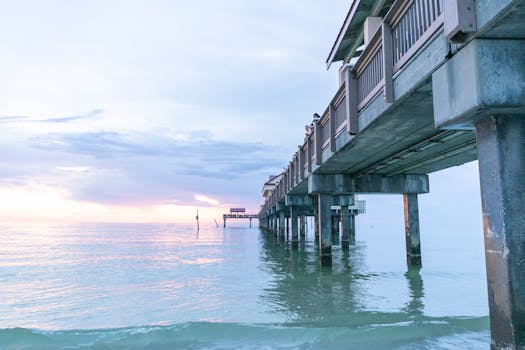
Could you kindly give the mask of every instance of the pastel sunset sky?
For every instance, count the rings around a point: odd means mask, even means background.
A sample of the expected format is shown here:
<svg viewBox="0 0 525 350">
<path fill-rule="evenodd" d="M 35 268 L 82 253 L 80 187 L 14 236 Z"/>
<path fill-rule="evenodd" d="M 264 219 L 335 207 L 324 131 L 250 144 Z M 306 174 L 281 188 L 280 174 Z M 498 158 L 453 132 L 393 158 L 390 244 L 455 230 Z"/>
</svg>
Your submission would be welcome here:
<svg viewBox="0 0 525 350">
<path fill-rule="evenodd" d="M 168 221 L 192 219 L 196 208 L 207 218 L 217 218 L 231 206 L 241 206 L 256 212 L 262 201 L 260 190 L 267 176 L 281 171 L 304 138 L 304 125 L 310 121 L 312 113 L 322 111 L 337 89 L 337 65 L 327 72 L 324 62 L 349 7 L 349 0 L 316 1 L 306 0 L 134 1 L 99 0 L 85 1 L 56 0 L 42 1 L 19 0 L 5 3 L 0 14 L 0 35 L 2 63 L 0 67 L 0 126 L 3 134 L 0 140 L 0 221 L 46 220 L 93 221 Z M 476 163 L 471 163 L 461 171 L 453 170 L 433 175 L 430 180 L 444 187 L 426 199 L 429 204 L 435 201 L 453 202 L 445 190 L 451 186 L 467 187 L 475 194 L 477 177 Z M 457 207 L 474 204 L 470 212 L 480 218 L 478 199 L 467 197 Z M 380 200 L 378 210 L 386 210 L 390 203 Z M 401 204 L 401 198 L 390 199 Z"/>
</svg>

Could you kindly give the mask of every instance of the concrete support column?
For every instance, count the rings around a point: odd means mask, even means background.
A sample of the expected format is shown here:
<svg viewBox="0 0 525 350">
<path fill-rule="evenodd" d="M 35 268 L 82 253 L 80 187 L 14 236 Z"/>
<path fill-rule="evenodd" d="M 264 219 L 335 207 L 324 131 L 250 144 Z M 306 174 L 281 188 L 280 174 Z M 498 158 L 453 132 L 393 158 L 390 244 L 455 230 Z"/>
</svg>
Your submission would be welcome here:
<svg viewBox="0 0 525 350">
<path fill-rule="evenodd" d="M 337 245 L 339 242 L 339 234 L 340 236 L 339 227 L 340 215 L 338 214 L 334 211 L 332 214 L 331 227 L 332 225 L 332 242 Z"/>
<path fill-rule="evenodd" d="M 525 115 L 491 117 L 476 124 L 484 231 L 492 345 L 492 349 L 525 349 Z"/>
<path fill-rule="evenodd" d="M 291 231 L 291 235 L 292 245 L 296 247 L 298 246 L 299 232 L 298 221 L 297 208 L 291 207 L 290 208 Z"/>
<path fill-rule="evenodd" d="M 319 242 L 319 221 L 318 212 L 316 212 L 314 216 L 314 230 L 315 242 Z"/>
<path fill-rule="evenodd" d="M 278 235 L 278 219 L 276 215 L 274 214 L 272 218 L 273 223 L 272 224 L 272 232 L 274 235 Z"/>
<path fill-rule="evenodd" d="M 404 194 L 404 208 L 405 224 L 406 246 L 407 264 L 409 267 L 416 266 L 421 266 L 420 234 L 419 224 L 418 201 L 417 194 Z"/>
<path fill-rule="evenodd" d="M 299 232 L 301 239 L 302 240 L 304 241 L 306 237 L 306 219 L 305 215 L 300 215 L 299 218 Z"/>
<path fill-rule="evenodd" d="M 356 238 L 356 216 L 355 214 L 351 214 L 350 219 L 351 219 L 350 234 L 350 243 L 351 245 L 355 245 L 356 243 L 355 236 Z"/>
<path fill-rule="evenodd" d="M 320 234 L 319 247 L 321 263 L 322 266 L 331 266 L 332 262 L 332 254 L 331 250 L 332 242 L 332 236 L 331 223 L 332 219 L 331 202 L 331 195 L 319 193 L 318 196 L 318 209 L 317 213 L 319 234 Z"/>
<path fill-rule="evenodd" d="M 284 211 L 280 211 L 279 214 L 279 225 L 278 234 L 282 237 L 280 238 L 284 238 L 285 234 L 285 220 L 286 220 Z"/>
<path fill-rule="evenodd" d="M 351 244 L 355 244 L 355 223 L 354 216 L 348 208 L 348 206 L 342 206 L 341 211 L 342 235 L 342 239 L 341 239 L 343 247 L 347 247 Z"/>
</svg>

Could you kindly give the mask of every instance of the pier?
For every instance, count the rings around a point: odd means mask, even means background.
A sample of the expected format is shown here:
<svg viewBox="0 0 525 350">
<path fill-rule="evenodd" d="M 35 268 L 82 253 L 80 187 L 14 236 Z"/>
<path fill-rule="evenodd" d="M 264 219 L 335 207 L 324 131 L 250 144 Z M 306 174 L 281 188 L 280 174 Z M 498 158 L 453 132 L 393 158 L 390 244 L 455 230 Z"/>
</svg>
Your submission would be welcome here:
<svg viewBox="0 0 525 350">
<path fill-rule="evenodd" d="M 291 226 L 291 243 L 297 243 L 303 234 L 305 217 L 313 217 L 321 265 L 330 266 L 332 262 L 331 246 L 340 240 L 343 245 L 354 244 L 357 195 L 373 193 L 399 195 L 404 201 L 406 256 L 408 266 L 421 266 L 423 259 L 421 255 L 418 195 L 430 191 L 428 174 L 475 160 L 479 161 L 492 342 L 492 349 L 525 349 L 525 204 L 525 0 L 478 1 L 470 0 L 354 0 L 326 61 L 328 67 L 340 61 L 339 88 L 320 115 L 315 116 L 302 143 L 283 172 L 270 178 L 263 186 L 264 203 L 258 215 L 261 227 L 285 240 L 288 236 L 286 227 Z"/>
<path fill-rule="evenodd" d="M 252 225 L 252 221 L 253 219 L 257 219 L 260 217 L 256 214 L 246 214 L 246 212 L 245 208 L 230 208 L 230 213 L 226 214 L 223 214 L 223 226 L 225 229 L 226 225 L 227 219 L 248 219 L 249 221 L 249 226 L 251 229 Z"/>
</svg>

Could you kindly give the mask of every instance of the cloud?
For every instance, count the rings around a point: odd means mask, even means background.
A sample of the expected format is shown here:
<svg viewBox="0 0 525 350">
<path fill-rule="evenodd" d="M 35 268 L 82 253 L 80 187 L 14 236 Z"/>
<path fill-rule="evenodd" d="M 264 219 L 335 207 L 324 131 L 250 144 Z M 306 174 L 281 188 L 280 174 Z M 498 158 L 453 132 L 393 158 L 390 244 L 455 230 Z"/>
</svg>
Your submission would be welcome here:
<svg viewBox="0 0 525 350">
<path fill-rule="evenodd" d="M 26 116 L 6 116 L 0 117 L 0 123 L 4 124 L 19 123 L 67 123 L 76 121 L 80 120 L 91 119 L 104 112 L 102 109 L 96 109 L 85 114 L 73 115 L 74 116 L 59 117 L 42 119 Z"/>
<path fill-rule="evenodd" d="M 313 112 L 323 110 L 337 88 L 337 72 L 325 73 L 324 58 L 339 28 L 341 18 L 348 5 L 346 0 L 338 0 L 330 3 L 286 1 L 280 2 L 232 0 L 208 3 L 162 0 L 152 2 L 132 0 L 123 7 L 120 1 L 93 0 L 88 5 L 63 3 L 51 5 L 29 0 L 23 3 L 9 2 L 0 14 L 0 39 L 3 43 L 0 74 L 9 84 L 0 85 L 0 123 L 5 130 L 0 146 L 1 161 L 0 184 L 42 182 L 49 186 L 64 187 L 73 199 L 103 203 L 156 203 L 203 204 L 195 198 L 195 194 L 218 200 L 222 204 L 256 207 L 260 202 L 260 187 L 269 175 L 280 171 L 304 137 L 303 126 Z"/>
<path fill-rule="evenodd" d="M 258 143 L 217 140 L 208 130 L 198 130 L 188 133 L 126 133 L 109 131 L 78 133 L 53 133 L 28 137 L 27 143 L 19 143 L 16 150 L 10 150 L 18 156 L 8 157 L 0 174 L 1 183 L 32 181 L 39 179 L 47 184 L 66 188 L 73 199 L 107 204 L 144 204 L 175 203 L 189 205 L 206 203 L 213 205 L 224 203 L 248 202 L 255 206 L 259 201 L 259 184 L 284 163 L 285 158 L 273 155 L 281 153 L 276 147 Z M 10 149 L 10 144 L 0 142 L 0 152 L 6 150 Z"/>
<path fill-rule="evenodd" d="M 197 201 L 206 203 L 210 205 L 217 206 L 221 203 L 217 200 L 206 196 L 205 195 L 195 194 L 193 198 Z"/>
</svg>

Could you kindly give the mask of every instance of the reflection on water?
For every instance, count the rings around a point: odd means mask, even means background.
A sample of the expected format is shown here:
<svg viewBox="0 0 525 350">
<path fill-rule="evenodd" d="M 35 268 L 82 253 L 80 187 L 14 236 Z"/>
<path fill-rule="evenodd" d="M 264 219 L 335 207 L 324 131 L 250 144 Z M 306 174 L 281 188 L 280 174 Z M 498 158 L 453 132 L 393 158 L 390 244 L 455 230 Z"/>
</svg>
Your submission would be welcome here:
<svg viewBox="0 0 525 350">
<path fill-rule="evenodd" d="M 276 277 L 273 283 L 265 289 L 266 294 L 262 297 L 268 302 L 275 304 L 296 323 L 321 323 L 330 326 L 346 324 L 350 323 L 354 325 L 366 323 L 363 313 L 370 311 L 376 313 L 381 310 L 371 310 L 367 306 L 367 286 L 372 279 L 385 277 L 369 272 L 365 262 L 366 249 L 361 243 L 344 250 L 334 245 L 333 252 L 333 266 L 320 266 L 316 243 L 312 241 L 300 241 L 298 248 L 294 248 L 290 242 L 283 242 L 278 238 L 270 234 L 262 233 L 261 259 L 264 263 L 263 268 L 268 269 L 272 275 Z M 399 305 L 396 313 L 399 318 L 404 313 L 407 319 L 424 314 L 424 289 L 423 280 L 418 268 L 412 268 L 403 275 L 408 284 L 406 289 L 397 291 L 396 299 L 390 299 L 390 303 Z M 359 318 L 351 319 L 354 314 L 359 314 Z M 389 278 L 396 279 L 397 275 Z"/>
<path fill-rule="evenodd" d="M 488 320 L 485 309 L 480 307 L 477 292 L 484 279 L 466 264 L 457 265 L 468 270 L 451 269 L 442 261 L 433 263 L 429 256 L 423 270 L 404 268 L 404 244 L 396 245 L 396 239 L 387 233 L 364 236 L 346 250 L 334 245 L 332 267 L 320 267 L 316 242 L 312 232 L 296 246 L 257 229 L 238 226 L 223 228 L 201 226 L 197 237 L 194 225 L 101 225 L 0 227 L 0 285 L 0 347 L 24 348 L 19 341 L 27 348 L 66 348 L 89 347 L 102 348 L 261 349 L 279 347 L 285 349 L 399 348 L 404 349 L 437 348 L 486 348 L 488 343 Z M 451 285 L 462 286 L 451 295 Z M 20 327 L 35 329 L 4 329 Z"/>
<path fill-rule="evenodd" d="M 418 344 L 414 348 L 439 348 L 445 343 L 441 342 L 445 337 L 453 348 L 486 348 L 488 341 L 488 317 L 464 317 L 453 313 L 449 316 L 435 317 L 425 314 L 425 294 L 424 279 L 419 268 L 411 268 L 404 272 L 372 271 L 367 264 L 367 246 L 361 241 L 347 249 L 333 246 L 333 266 L 320 266 L 316 243 L 314 239 L 300 242 L 297 248 L 268 233 L 262 233 L 261 238 L 262 243 L 261 258 L 263 269 L 268 269 L 275 279 L 265 290 L 263 297 L 266 303 L 274 304 L 283 313 L 287 313 L 290 323 L 307 327 L 341 327 L 369 332 L 378 338 L 372 343 L 379 347 L 392 347 L 410 344 Z M 352 344 L 359 346 L 368 346 L 371 339 L 360 334 L 360 340 L 353 340 Z M 448 338 L 450 334 L 463 334 L 463 340 Z M 388 303 L 388 307 L 381 307 Z M 405 331 L 409 327 L 411 332 Z"/>
<path fill-rule="evenodd" d="M 420 274 L 420 267 L 410 267 L 405 274 L 405 276 L 408 282 L 409 292 L 410 298 L 403 310 L 407 313 L 411 315 L 422 315 L 424 311 L 424 306 L 423 302 L 424 292 L 423 280 Z"/>
</svg>

